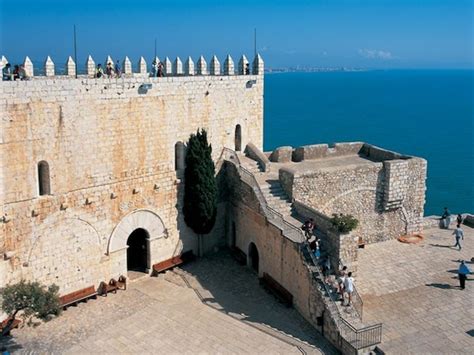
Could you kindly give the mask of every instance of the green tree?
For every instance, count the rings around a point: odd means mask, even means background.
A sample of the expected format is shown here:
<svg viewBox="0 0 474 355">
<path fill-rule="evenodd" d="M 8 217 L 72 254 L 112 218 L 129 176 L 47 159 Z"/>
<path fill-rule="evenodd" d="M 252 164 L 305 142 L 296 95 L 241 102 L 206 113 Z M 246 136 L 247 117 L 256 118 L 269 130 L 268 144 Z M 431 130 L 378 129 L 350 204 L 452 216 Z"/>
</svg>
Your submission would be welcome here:
<svg viewBox="0 0 474 355">
<path fill-rule="evenodd" d="M 16 284 L 6 286 L 1 293 L 2 295 L 1 307 L 4 312 L 9 315 L 9 321 L 2 331 L 2 336 L 6 334 L 10 331 L 16 316 L 20 311 L 23 319 L 35 317 L 44 321 L 48 320 L 51 315 L 58 315 L 61 310 L 58 292 L 60 288 L 53 284 L 47 288 L 41 285 L 37 282 L 27 282 L 23 280 Z"/>
<path fill-rule="evenodd" d="M 207 132 L 203 129 L 195 134 L 191 134 L 188 143 L 185 161 L 186 165 L 185 170 L 184 206 L 183 207 L 184 218 L 186 223 L 199 237 L 199 253 L 201 256 L 202 248 L 202 235 L 207 234 L 211 231 L 215 223 L 217 211 L 217 185 L 215 175 L 215 166 L 211 156 L 212 148 L 207 139 Z"/>
<path fill-rule="evenodd" d="M 333 214 L 332 219 L 331 217 L 331 222 L 334 228 L 338 231 L 342 233 L 348 233 L 358 227 L 359 222 L 356 218 L 351 215 L 346 215 L 341 213 L 339 214 Z"/>
</svg>

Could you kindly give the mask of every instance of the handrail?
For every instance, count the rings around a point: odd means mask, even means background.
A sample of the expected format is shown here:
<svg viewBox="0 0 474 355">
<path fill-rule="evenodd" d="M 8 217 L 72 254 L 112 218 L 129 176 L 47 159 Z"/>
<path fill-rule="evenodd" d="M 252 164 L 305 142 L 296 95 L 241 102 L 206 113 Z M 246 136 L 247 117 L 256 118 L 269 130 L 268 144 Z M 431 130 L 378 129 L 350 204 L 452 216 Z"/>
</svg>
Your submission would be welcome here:
<svg viewBox="0 0 474 355">
<path fill-rule="evenodd" d="M 319 279 L 316 278 L 323 286 L 328 297 L 336 311 L 337 320 L 336 325 L 339 330 L 343 341 L 355 350 L 357 350 L 375 345 L 381 343 L 382 333 L 382 323 L 373 324 L 359 329 L 355 327 L 341 315 L 340 311 L 332 297 L 329 288 L 320 272 L 318 263 L 310 248 L 308 243 L 305 243 L 306 248 L 316 269 Z M 343 331 L 343 326 L 346 331 Z"/>
<path fill-rule="evenodd" d="M 284 232 L 284 235 L 289 236 L 293 234 L 295 238 L 292 238 L 302 243 L 305 239 L 301 230 L 297 227 L 286 221 L 283 215 L 269 206 L 257 180 L 252 172 L 243 167 L 236 152 L 224 146 L 221 156 L 224 160 L 225 154 L 228 154 L 228 159 L 236 163 L 237 168 L 240 174 L 247 176 L 247 179 L 241 179 L 252 187 L 259 200 L 262 211 L 268 221 L 277 221 L 276 223 L 272 223 Z"/>
<path fill-rule="evenodd" d="M 288 230 L 283 229 L 276 225 L 275 220 L 290 229 L 290 232 L 295 232 L 299 236 L 300 242 L 304 244 L 311 258 L 313 263 L 316 267 L 318 278 L 313 275 L 323 286 L 333 306 L 336 310 L 336 325 L 339 331 L 341 342 L 345 343 L 355 351 L 375 345 L 381 342 L 382 330 L 382 323 L 370 325 L 360 329 L 356 328 L 346 320 L 342 316 L 335 302 L 331 296 L 331 293 L 321 274 L 317 261 L 312 253 L 308 243 L 301 230 L 284 219 L 283 215 L 268 205 L 258 182 L 253 174 L 240 164 L 241 163 L 236 152 L 228 148 L 224 147 L 220 159 L 227 159 L 235 164 L 237 168 L 242 180 L 248 184 L 254 191 L 260 203 L 261 209 L 267 220 L 282 230 L 282 235 L 288 234 Z M 246 181 L 243 176 L 247 177 Z"/>
<path fill-rule="evenodd" d="M 354 284 L 353 286 L 353 291 L 352 300 L 353 306 L 358 315 L 361 320 L 363 319 L 363 301 L 360 295 L 357 290 L 356 286 Z M 339 267 L 341 268 L 344 266 L 340 258 L 339 260 Z"/>
</svg>

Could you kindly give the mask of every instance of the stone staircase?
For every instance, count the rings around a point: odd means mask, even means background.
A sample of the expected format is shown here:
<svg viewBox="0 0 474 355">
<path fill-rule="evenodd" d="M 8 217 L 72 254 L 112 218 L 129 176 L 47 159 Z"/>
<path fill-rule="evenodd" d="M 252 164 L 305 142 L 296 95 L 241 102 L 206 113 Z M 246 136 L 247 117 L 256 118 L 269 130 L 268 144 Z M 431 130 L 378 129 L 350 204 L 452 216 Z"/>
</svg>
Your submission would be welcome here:
<svg viewBox="0 0 474 355">
<path fill-rule="evenodd" d="M 260 187 L 263 194 L 269 206 L 281 214 L 285 217 L 291 216 L 295 214 L 295 211 L 292 205 L 292 203 L 288 196 L 277 179 L 267 179 L 262 183 L 260 183 Z"/>
<path fill-rule="evenodd" d="M 282 215 L 285 220 L 298 228 L 304 223 L 305 218 L 297 213 L 296 209 L 293 207 L 292 202 L 283 188 L 280 183 L 277 173 L 273 172 L 263 172 L 258 163 L 258 162 L 240 154 L 239 159 L 242 165 L 254 174 L 266 201 L 267 205 Z M 351 323 L 358 326 L 362 326 L 359 315 L 353 306 L 344 306 L 336 289 L 336 276 L 333 274 L 328 277 L 327 280 L 320 280 L 327 284 L 330 291 L 329 297 L 333 301 L 342 317 Z M 312 269 L 315 274 L 318 274 L 317 270 L 319 267 L 309 255 L 305 255 L 304 258 L 306 262 Z M 321 230 L 316 230 L 315 233 L 321 240 L 327 237 Z M 326 255 L 323 249 L 320 260 L 325 258 Z M 325 287 L 321 284 L 321 288 Z"/>
<path fill-rule="evenodd" d="M 242 166 L 256 176 L 258 174 L 263 172 L 263 168 L 261 167 L 260 163 L 254 160 L 249 158 L 242 153 L 238 151 L 237 155 L 239 159 Z"/>
<path fill-rule="evenodd" d="M 376 341 L 380 342 L 382 328 L 380 324 L 365 326 L 360 317 L 356 309 L 352 306 L 344 306 L 342 303 L 335 287 L 336 281 L 336 275 L 323 276 L 319 263 L 325 256 L 325 251 L 322 249 L 322 254 L 320 259 L 316 259 L 310 252 L 306 243 L 300 243 L 300 249 L 302 260 L 308 268 L 317 284 L 318 290 L 322 296 L 326 308 L 333 318 L 337 327 L 343 336 L 340 338 L 343 349 L 351 353 L 359 353 L 359 349 L 364 352 L 368 352 L 369 348 L 376 344 Z M 253 174 L 255 184 L 257 184 L 266 205 L 273 210 L 275 210 L 283 221 L 292 226 L 290 230 L 295 228 L 300 229 L 305 219 L 303 216 L 299 215 L 292 205 L 291 201 L 282 187 L 279 181 L 278 172 L 270 171 L 265 172 L 260 168 L 258 163 L 238 152 L 240 165 Z M 323 240 L 328 237 L 322 231 L 317 229 L 314 233 Z M 285 235 L 292 240 L 290 234 Z M 235 158 L 232 162 L 236 163 Z"/>
</svg>

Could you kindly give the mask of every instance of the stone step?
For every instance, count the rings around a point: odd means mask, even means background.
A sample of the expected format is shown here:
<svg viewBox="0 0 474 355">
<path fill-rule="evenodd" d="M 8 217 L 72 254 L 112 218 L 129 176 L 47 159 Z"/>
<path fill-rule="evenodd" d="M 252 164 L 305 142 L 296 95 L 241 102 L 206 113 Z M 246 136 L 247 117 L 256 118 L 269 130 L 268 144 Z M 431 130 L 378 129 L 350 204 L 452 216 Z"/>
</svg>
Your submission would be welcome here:
<svg viewBox="0 0 474 355">
<path fill-rule="evenodd" d="M 274 191 L 262 190 L 263 193 L 270 196 L 281 197 L 289 198 L 288 197 L 286 193 L 287 192 L 281 191 Z"/>
</svg>

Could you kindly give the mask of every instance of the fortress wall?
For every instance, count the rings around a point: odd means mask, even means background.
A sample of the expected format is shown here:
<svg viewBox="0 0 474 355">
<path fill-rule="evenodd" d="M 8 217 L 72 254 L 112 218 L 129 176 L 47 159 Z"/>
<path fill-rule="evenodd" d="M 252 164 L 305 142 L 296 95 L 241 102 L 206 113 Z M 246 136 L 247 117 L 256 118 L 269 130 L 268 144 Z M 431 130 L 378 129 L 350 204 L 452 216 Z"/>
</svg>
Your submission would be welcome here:
<svg viewBox="0 0 474 355">
<path fill-rule="evenodd" d="M 337 347 L 339 346 L 339 335 L 336 324 L 330 313 L 325 311 L 328 306 L 319 289 L 319 285 L 313 278 L 310 270 L 304 263 L 300 250 L 300 245 L 284 237 L 279 229 L 272 224 L 267 222 L 265 218 L 261 213 L 259 203 L 252 188 L 240 180 L 233 164 L 227 164 L 227 174 L 229 186 L 232 192 L 231 199 L 232 203 L 229 218 L 229 225 L 235 224 L 235 245 L 247 255 L 247 263 L 250 267 L 249 247 L 252 242 L 258 250 L 259 260 L 258 277 L 262 277 L 265 272 L 292 294 L 294 308 L 321 333 L 322 328 L 316 319 L 324 314 L 324 336 Z"/>
<path fill-rule="evenodd" d="M 182 172 L 175 172 L 175 143 L 185 140 L 199 128 L 205 128 L 213 148 L 213 158 L 217 160 L 223 146 L 234 147 L 234 134 L 237 123 L 242 127 L 242 146 L 251 141 L 261 149 L 263 142 L 263 75 L 209 76 L 153 78 L 133 77 L 114 79 L 69 79 L 62 77 L 45 78 L 28 81 L 0 82 L 0 111 L 2 115 L 0 135 L 0 199 L 1 203 L 0 252 L 7 257 L 0 261 L 1 284 L 24 278 L 58 284 L 62 294 L 126 273 L 126 247 L 109 253 L 111 235 L 119 230 L 127 234 L 148 220 L 153 225 L 163 224 L 163 228 L 150 232 L 149 265 L 167 259 L 185 250 L 195 249 L 197 239 L 185 225 L 180 213 L 183 184 L 180 179 Z M 43 160 L 48 162 L 51 180 L 51 195 L 39 196 L 37 164 Z M 153 85 L 145 94 L 138 89 L 144 83 Z M 249 80 L 255 81 L 250 87 Z"/>
<path fill-rule="evenodd" d="M 330 217 L 333 213 L 351 214 L 359 220 L 359 227 L 352 233 L 356 237 L 361 237 L 366 243 L 370 243 L 398 237 L 407 233 L 420 232 L 422 227 L 426 171 L 426 160 L 414 158 L 403 161 L 409 167 L 390 176 L 387 172 L 388 167 L 381 163 L 357 167 L 343 167 L 336 169 L 321 170 L 308 173 L 299 173 L 288 168 L 280 174 L 285 190 L 291 192 L 292 198 L 317 210 Z M 397 196 L 390 206 L 385 202 L 391 199 Z"/>
<path fill-rule="evenodd" d="M 346 142 L 342 143 L 336 143 L 332 148 L 327 144 L 319 144 L 302 146 L 294 149 L 293 154 L 292 161 L 299 162 L 305 160 L 310 160 L 324 158 L 358 154 L 361 150 L 361 149 L 365 144 L 361 142 Z"/>
</svg>

